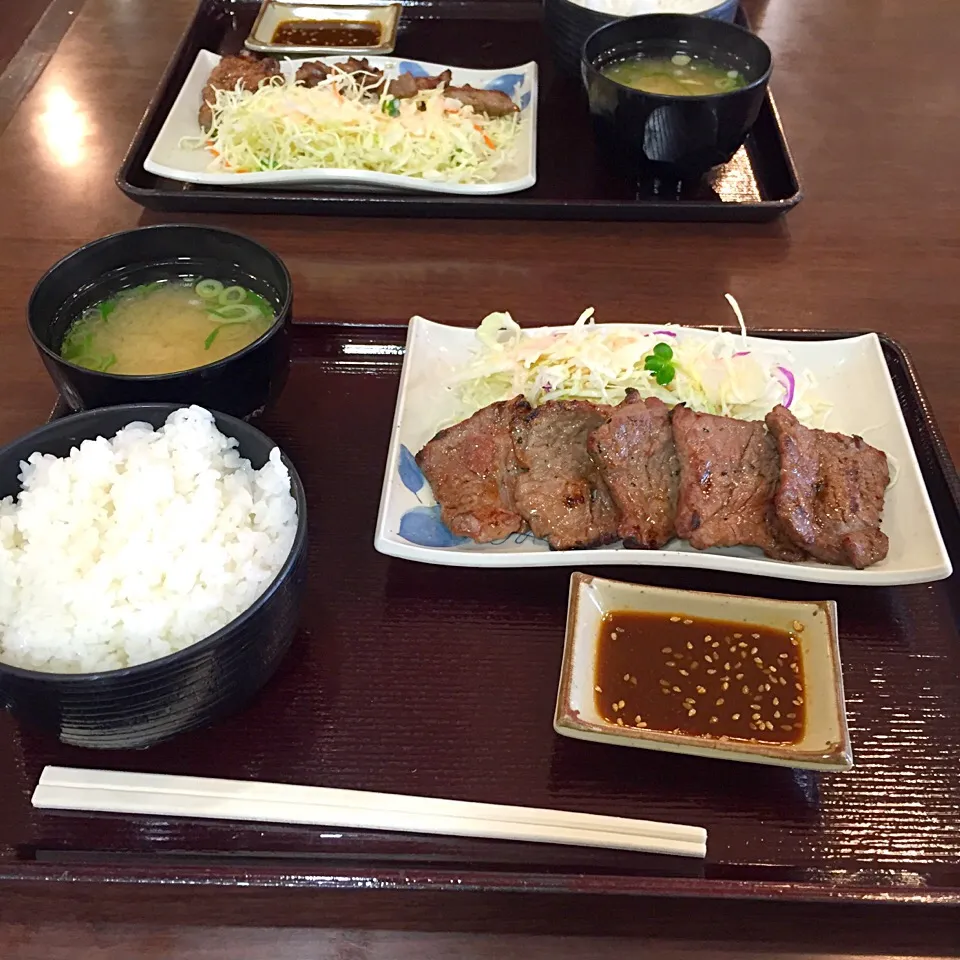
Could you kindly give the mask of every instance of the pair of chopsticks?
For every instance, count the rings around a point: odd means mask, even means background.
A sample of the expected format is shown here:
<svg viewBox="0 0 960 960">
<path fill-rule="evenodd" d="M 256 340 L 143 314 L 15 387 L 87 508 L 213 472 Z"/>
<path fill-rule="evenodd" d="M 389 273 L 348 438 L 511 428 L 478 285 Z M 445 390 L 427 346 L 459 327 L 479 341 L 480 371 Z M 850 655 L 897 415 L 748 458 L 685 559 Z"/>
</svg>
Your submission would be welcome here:
<svg viewBox="0 0 960 960">
<path fill-rule="evenodd" d="M 70 768 L 49 766 L 44 769 L 32 798 L 33 806 L 42 809 L 285 823 L 500 839 L 618 849 L 701 858 L 706 855 L 706 831 L 699 827 L 592 814 L 434 798 L 274 783 Z"/>
</svg>

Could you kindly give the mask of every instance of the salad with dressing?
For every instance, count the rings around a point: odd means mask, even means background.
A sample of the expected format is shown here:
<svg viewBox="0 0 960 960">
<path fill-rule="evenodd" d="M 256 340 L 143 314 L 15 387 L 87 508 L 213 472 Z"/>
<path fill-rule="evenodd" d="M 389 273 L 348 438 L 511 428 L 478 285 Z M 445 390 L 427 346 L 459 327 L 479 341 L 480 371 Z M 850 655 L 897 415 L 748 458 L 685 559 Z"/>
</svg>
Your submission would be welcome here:
<svg viewBox="0 0 960 960">
<path fill-rule="evenodd" d="M 809 369 L 797 369 L 788 353 L 772 343 L 768 349 L 747 338 L 745 323 L 734 298 L 725 295 L 736 313 L 741 332 L 737 334 L 720 331 L 704 336 L 704 331 L 668 324 L 661 327 L 595 323 L 593 307 L 586 310 L 572 326 L 563 329 L 523 330 L 508 313 L 491 313 L 478 327 L 475 359 L 457 376 L 454 387 L 464 407 L 472 411 L 522 393 L 533 406 L 549 400 L 581 399 L 608 404 L 619 404 L 630 387 L 645 397 L 656 397 L 668 404 L 683 403 L 695 411 L 752 420 L 761 419 L 778 404 L 784 404 L 803 424 L 822 427 L 830 408 L 817 394 L 817 380 Z"/>
<path fill-rule="evenodd" d="M 422 90 L 403 100 L 384 91 L 372 96 L 362 72 L 348 73 L 338 70 L 312 87 L 289 82 L 279 75 L 266 78 L 255 91 L 237 87 L 214 90 L 215 100 L 210 104 L 212 121 L 208 136 L 183 138 L 181 147 L 207 150 L 211 156 L 210 171 L 239 173 L 307 169 L 365 170 L 457 183 L 484 183 L 492 180 L 511 155 L 521 121 L 517 114 L 491 117 L 445 94 L 443 87 Z"/>
</svg>

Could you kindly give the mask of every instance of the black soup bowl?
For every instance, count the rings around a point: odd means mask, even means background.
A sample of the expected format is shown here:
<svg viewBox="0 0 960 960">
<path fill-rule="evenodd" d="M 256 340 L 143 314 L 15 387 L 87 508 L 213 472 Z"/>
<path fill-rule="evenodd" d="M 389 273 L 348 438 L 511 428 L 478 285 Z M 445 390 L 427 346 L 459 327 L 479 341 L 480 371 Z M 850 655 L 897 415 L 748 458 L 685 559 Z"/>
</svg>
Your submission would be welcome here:
<svg viewBox="0 0 960 960">
<path fill-rule="evenodd" d="M 210 227 L 186 225 L 160 225 L 114 234 L 89 243 L 56 263 L 36 285 L 28 304 L 28 328 L 46 368 L 68 406 L 74 411 L 119 404 L 146 402 L 192 403 L 242 418 L 256 414 L 278 396 L 286 382 L 289 367 L 292 282 L 283 261 L 266 248 L 241 234 Z M 201 275 L 247 287 L 267 300 L 275 312 L 274 324 L 253 343 L 219 361 L 179 372 L 153 375 L 121 375 L 89 369 L 64 359 L 59 353 L 69 326 L 85 309 L 126 289 L 156 280 Z"/>
<path fill-rule="evenodd" d="M 275 672 L 295 636 L 306 579 L 307 537 L 306 501 L 303 485 L 292 463 L 283 455 L 297 509 L 298 526 L 291 551 L 272 583 L 248 609 L 213 634 L 168 656 L 129 667 L 95 673 L 49 673 L 0 662 L 0 704 L 25 725 L 54 735 L 65 743 L 88 748 L 119 749 L 143 748 L 216 721 L 246 705 Z M 0 450 L 0 499 L 20 493 L 20 462 L 36 451 L 63 457 L 84 440 L 101 436 L 109 438 L 132 421 L 146 421 L 157 429 L 180 404 L 138 404 L 98 409 L 54 420 Z M 257 469 L 262 468 L 275 444 L 259 430 L 237 418 L 214 413 L 217 429 L 239 441 L 238 451 Z"/>
<path fill-rule="evenodd" d="M 759 37 L 735 25 L 702 17 L 678 14 L 653 14 L 620 20 L 596 30 L 583 45 L 581 70 L 598 145 L 622 173 L 630 177 L 659 176 L 680 179 L 699 178 L 709 169 L 729 161 L 744 142 L 760 111 L 772 69 L 771 50 Z M 695 96 L 648 93 L 617 82 L 602 74 L 604 68 L 644 53 L 653 56 L 684 54 L 704 58 L 725 69 L 736 69 L 746 83 L 737 89 Z"/>
</svg>

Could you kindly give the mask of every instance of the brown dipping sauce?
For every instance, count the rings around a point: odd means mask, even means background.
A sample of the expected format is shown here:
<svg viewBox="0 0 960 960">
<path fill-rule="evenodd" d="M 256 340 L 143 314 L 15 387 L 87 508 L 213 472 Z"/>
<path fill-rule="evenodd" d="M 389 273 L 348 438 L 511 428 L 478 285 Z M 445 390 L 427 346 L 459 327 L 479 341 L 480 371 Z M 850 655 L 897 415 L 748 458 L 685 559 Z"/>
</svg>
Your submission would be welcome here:
<svg viewBox="0 0 960 960">
<path fill-rule="evenodd" d="M 348 21 L 287 20 L 280 23 L 273 34 L 272 43 L 277 44 L 325 47 L 372 47 L 380 44 L 381 30 L 380 25 L 374 22 Z"/>
<path fill-rule="evenodd" d="M 799 643 L 795 634 L 763 626 L 708 619 L 696 619 L 679 614 L 613 612 L 602 621 L 595 672 L 595 705 L 601 717 L 613 724 L 703 737 L 794 745 L 802 740 L 805 721 L 803 668 Z"/>
</svg>

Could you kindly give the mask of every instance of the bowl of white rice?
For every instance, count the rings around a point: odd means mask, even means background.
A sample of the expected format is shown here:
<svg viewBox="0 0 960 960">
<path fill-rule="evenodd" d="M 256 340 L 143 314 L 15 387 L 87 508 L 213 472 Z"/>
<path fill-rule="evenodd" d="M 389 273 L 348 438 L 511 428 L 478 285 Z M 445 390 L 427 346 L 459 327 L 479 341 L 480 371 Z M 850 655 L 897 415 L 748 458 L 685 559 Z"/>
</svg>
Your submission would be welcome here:
<svg viewBox="0 0 960 960">
<path fill-rule="evenodd" d="M 303 486 L 291 462 L 263 432 L 238 419 L 194 406 L 135 404 L 94 410 L 53 421 L 0 450 L 0 701 L 23 723 L 55 733 L 64 742 L 81 746 L 118 749 L 144 747 L 205 725 L 243 706 L 273 675 L 295 634 L 306 571 L 306 507 Z"/>
<path fill-rule="evenodd" d="M 686 14 L 733 22 L 738 8 L 738 0 L 544 0 L 544 27 L 553 47 L 558 64 L 567 74 L 579 76 L 581 50 L 586 39 L 599 28 L 620 19 L 649 14 Z"/>
</svg>

